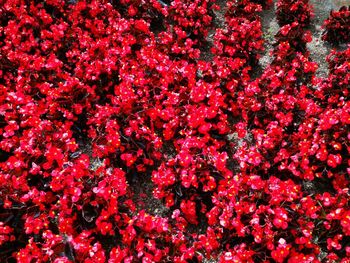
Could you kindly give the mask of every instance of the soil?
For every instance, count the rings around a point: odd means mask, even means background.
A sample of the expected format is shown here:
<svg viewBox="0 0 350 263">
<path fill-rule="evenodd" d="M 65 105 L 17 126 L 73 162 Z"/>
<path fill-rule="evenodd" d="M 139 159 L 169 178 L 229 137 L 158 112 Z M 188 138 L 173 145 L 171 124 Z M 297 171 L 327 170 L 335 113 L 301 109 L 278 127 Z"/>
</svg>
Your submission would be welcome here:
<svg viewBox="0 0 350 263">
<path fill-rule="evenodd" d="M 263 37 L 265 41 L 265 46 L 264 44 L 265 49 L 263 53 L 262 52 L 261 57 L 259 61 L 259 66 L 261 67 L 259 70 L 260 75 L 266 67 L 272 62 L 272 57 L 270 56 L 270 52 L 272 51 L 275 40 L 274 36 L 276 35 L 279 29 L 279 26 L 277 22 L 275 14 L 276 10 L 276 6 L 274 3 L 274 5 L 263 11 L 261 15 Z"/>
</svg>

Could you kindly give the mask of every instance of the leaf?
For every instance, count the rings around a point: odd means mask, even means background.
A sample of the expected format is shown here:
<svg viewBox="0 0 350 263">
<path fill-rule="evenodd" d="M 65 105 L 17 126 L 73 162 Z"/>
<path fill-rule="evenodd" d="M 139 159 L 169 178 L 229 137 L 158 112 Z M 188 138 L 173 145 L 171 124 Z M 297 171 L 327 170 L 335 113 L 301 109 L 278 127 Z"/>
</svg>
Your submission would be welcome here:
<svg viewBox="0 0 350 263">
<path fill-rule="evenodd" d="M 98 213 L 94 207 L 89 204 L 85 205 L 84 205 L 82 209 L 82 216 L 86 222 L 90 223 L 93 222 L 96 217 L 97 217 Z"/>
</svg>

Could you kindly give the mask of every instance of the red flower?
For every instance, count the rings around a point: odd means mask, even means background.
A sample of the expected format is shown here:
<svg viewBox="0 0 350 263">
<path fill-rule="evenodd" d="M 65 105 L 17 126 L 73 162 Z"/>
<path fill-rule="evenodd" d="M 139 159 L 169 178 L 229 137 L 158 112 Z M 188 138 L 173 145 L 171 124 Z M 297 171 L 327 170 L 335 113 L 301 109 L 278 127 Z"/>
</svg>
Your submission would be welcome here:
<svg viewBox="0 0 350 263">
<path fill-rule="evenodd" d="M 340 154 L 335 154 L 337 155 L 331 154 L 328 156 L 327 163 L 330 167 L 335 168 L 342 163 L 342 158 Z"/>
<path fill-rule="evenodd" d="M 184 213 L 186 219 L 192 224 L 198 224 L 198 222 L 196 210 L 196 206 L 195 202 L 188 200 L 183 200 L 181 203 L 180 207 L 182 212 Z"/>
<path fill-rule="evenodd" d="M 343 213 L 342 217 L 341 222 L 340 222 L 343 229 L 343 231 L 345 235 L 349 235 L 350 233 L 350 211 L 347 211 Z"/>
<path fill-rule="evenodd" d="M 291 249 L 291 245 L 287 245 L 285 240 L 282 237 L 279 241 L 279 244 L 277 248 L 271 252 L 272 258 L 277 262 L 281 263 L 287 258 L 289 254 L 289 250 Z"/>
</svg>

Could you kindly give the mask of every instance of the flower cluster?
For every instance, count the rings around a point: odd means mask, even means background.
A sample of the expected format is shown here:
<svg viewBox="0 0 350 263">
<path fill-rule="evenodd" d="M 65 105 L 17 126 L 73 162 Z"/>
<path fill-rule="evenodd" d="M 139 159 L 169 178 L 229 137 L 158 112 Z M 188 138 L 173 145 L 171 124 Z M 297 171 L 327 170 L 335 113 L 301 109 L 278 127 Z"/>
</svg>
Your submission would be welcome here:
<svg viewBox="0 0 350 263">
<path fill-rule="evenodd" d="M 311 58 L 306 44 L 312 40 L 310 32 L 304 29 L 311 22 L 312 9 L 308 1 L 278 0 L 276 14 L 280 27 L 271 53 L 272 61 L 258 77 L 254 72 L 264 48 L 261 12 L 272 5 L 272 0 L 227 0 L 224 7 L 211 0 L 178 1 L 160 0 L 123 0 L 33 1 L 5 0 L 0 10 L 0 258 L 10 262 L 126 262 L 203 262 L 205 258 L 225 262 L 349 262 L 350 206 L 349 200 L 350 166 L 350 99 L 350 48 L 344 51 L 333 51 L 328 55 L 329 75 L 323 78 L 314 77 L 318 66 Z M 214 28 L 214 17 L 221 6 L 223 28 Z M 210 30 L 213 35 L 212 48 L 206 48 Z"/>
<path fill-rule="evenodd" d="M 336 44 L 341 43 L 345 43 L 350 41 L 350 6 L 348 7 L 344 6 L 339 9 L 339 11 L 331 11 L 330 14 L 329 18 L 324 21 L 324 25 L 323 26 L 325 30 L 323 34 L 322 39 L 331 43 Z"/>
<path fill-rule="evenodd" d="M 308 0 L 278 0 L 277 3 L 277 7 L 276 16 L 278 21 L 280 25 L 285 25 L 290 24 L 297 21 L 299 23 L 304 26 L 305 26 L 310 23 L 310 21 L 313 16 L 312 8 L 311 7 Z"/>
</svg>

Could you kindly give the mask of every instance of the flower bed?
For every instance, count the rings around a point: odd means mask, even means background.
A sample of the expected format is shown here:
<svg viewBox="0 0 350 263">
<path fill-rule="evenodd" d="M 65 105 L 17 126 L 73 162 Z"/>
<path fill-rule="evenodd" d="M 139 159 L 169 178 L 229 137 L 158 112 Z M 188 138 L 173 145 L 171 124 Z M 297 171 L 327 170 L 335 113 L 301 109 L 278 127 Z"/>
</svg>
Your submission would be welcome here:
<svg viewBox="0 0 350 263">
<path fill-rule="evenodd" d="M 226 1 L 225 28 L 214 28 L 214 11 L 221 8 L 212 0 L 183 1 L 133 0 L 109 1 L 27 1 L 7 0 L 0 9 L 0 257 L 6 262 L 110 262 L 203 262 L 208 259 L 224 262 L 348 262 L 350 255 L 349 153 L 350 123 L 349 83 L 350 79 L 350 49 L 332 52 L 328 57 L 329 76 L 316 79 L 317 64 L 311 60 L 306 43 L 311 42 L 311 33 L 304 28 L 311 23 L 312 9 L 307 1 L 278 0 L 276 16 L 281 27 L 275 37 L 272 61 L 258 78 L 253 78 L 264 44 L 260 13 L 271 6 L 271 1 Z M 213 32 L 212 60 L 202 60 L 203 47 L 207 46 L 209 32 Z M 164 206 L 163 214 L 149 208 L 150 198 L 157 198 Z M 146 193 L 139 181 L 147 183 L 153 193 Z"/>
</svg>

